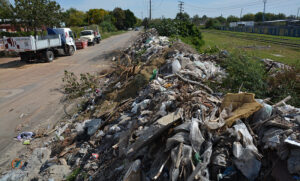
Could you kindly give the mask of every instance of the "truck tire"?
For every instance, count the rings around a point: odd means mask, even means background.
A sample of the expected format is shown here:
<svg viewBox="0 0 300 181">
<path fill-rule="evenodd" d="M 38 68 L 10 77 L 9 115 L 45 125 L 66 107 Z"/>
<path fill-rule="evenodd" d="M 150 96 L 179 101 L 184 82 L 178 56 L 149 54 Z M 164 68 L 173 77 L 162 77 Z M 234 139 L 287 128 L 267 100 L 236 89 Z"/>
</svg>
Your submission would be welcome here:
<svg viewBox="0 0 300 181">
<path fill-rule="evenodd" d="M 54 55 L 53 51 L 49 50 L 48 49 L 45 53 L 45 58 L 46 62 L 52 62 L 54 59 Z"/>
<path fill-rule="evenodd" d="M 74 55 L 75 50 L 73 46 L 69 46 L 68 49 L 68 56 L 70 56 Z"/>
<path fill-rule="evenodd" d="M 21 52 L 20 55 L 20 59 L 21 57 L 20 61 L 25 62 L 29 62 L 29 58 L 26 52 Z"/>
</svg>

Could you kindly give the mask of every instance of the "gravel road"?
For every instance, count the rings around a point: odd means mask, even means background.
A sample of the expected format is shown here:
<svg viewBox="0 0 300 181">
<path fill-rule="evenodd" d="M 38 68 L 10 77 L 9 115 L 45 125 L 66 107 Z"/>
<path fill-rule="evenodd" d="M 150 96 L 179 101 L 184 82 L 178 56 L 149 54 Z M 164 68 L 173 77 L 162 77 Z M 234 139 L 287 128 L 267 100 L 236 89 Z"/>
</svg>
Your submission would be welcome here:
<svg viewBox="0 0 300 181">
<path fill-rule="evenodd" d="M 51 63 L 39 63 L 25 64 L 20 62 L 18 58 L 0 58 L 0 156 L 0 168 L 8 164 L 13 156 L 18 155 L 18 151 L 12 146 L 18 144 L 20 149 L 27 149 L 22 143 L 12 140 L 20 131 L 31 131 L 40 126 L 52 125 L 59 121 L 64 114 L 63 109 L 63 105 L 59 102 L 63 94 L 56 90 L 61 87 L 64 70 L 70 71 L 77 74 L 88 72 L 96 72 L 110 67 L 110 54 L 115 50 L 119 50 L 130 45 L 130 42 L 137 36 L 138 32 L 132 31 L 120 35 L 114 36 L 104 40 L 98 45 L 82 50 L 77 51 L 73 56 L 60 57 L 56 59 Z"/>
</svg>

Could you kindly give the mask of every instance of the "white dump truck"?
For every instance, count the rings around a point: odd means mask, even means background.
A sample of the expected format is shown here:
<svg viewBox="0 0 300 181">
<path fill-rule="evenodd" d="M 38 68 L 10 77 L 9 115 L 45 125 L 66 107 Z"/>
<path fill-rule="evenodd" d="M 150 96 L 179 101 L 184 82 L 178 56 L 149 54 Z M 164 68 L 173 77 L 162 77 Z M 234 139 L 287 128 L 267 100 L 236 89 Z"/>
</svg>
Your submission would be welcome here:
<svg viewBox="0 0 300 181">
<path fill-rule="evenodd" d="M 99 31 L 99 27 L 96 25 L 90 25 L 92 26 L 87 26 L 83 28 L 86 30 L 81 31 L 80 34 L 80 39 L 84 39 L 88 40 L 88 44 L 91 45 L 95 46 L 95 43 L 99 44 L 101 40 L 101 35 Z"/>
<path fill-rule="evenodd" d="M 60 55 L 67 55 L 72 56 L 76 50 L 74 38 L 71 29 L 67 28 L 55 28 L 53 29 L 47 28 L 48 35 L 44 36 L 40 36 L 18 37 L 3 37 L 4 45 L 4 49 L 7 51 L 12 51 L 19 52 L 20 57 L 22 61 L 30 62 L 29 61 L 38 59 L 40 60 L 44 60 L 48 62 L 52 62 L 55 56 Z"/>
</svg>

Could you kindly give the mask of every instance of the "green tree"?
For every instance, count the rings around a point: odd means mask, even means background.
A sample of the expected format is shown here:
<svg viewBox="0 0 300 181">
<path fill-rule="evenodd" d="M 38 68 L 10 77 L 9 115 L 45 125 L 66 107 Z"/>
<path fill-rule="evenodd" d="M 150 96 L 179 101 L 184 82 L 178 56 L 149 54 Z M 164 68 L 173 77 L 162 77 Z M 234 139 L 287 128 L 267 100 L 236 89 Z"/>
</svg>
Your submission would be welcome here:
<svg viewBox="0 0 300 181">
<path fill-rule="evenodd" d="M 27 27 L 27 29 L 32 30 L 34 30 L 35 34 L 37 34 L 38 29 L 43 27 L 46 26 L 46 27 L 59 26 L 62 19 L 62 13 L 60 5 L 55 1 L 47 0 L 15 0 L 15 9 L 14 7 L 15 14 L 15 18 L 20 20 L 20 23 Z"/>
<path fill-rule="evenodd" d="M 255 14 L 255 22 L 261 22 L 263 19 L 263 13 L 261 12 L 259 12 Z"/>
<path fill-rule="evenodd" d="M 241 19 L 243 21 L 254 21 L 255 19 L 255 15 L 250 13 L 249 14 L 245 14 Z"/>
<path fill-rule="evenodd" d="M 217 19 L 211 18 L 210 19 L 206 21 L 205 26 L 206 29 L 216 29 L 220 26 L 222 25 L 220 23 Z"/>
<path fill-rule="evenodd" d="M 87 13 L 87 19 L 89 24 L 100 24 L 103 20 L 104 22 L 104 17 L 108 15 L 109 13 L 109 12 L 103 9 L 90 9 Z"/>
<path fill-rule="evenodd" d="M 124 23 L 125 17 L 126 19 L 125 12 L 120 8 L 116 8 L 112 11 L 113 21 L 114 25 L 120 30 L 125 29 Z"/>
<path fill-rule="evenodd" d="M 231 15 L 227 17 L 227 23 L 236 22 L 237 22 L 241 19 L 235 16 Z"/>
<path fill-rule="evenodd" d="M 0 19 L 3 23 L 4 22 L 9 19 L 12 19 L 13 15 L 13 8 L 12 6 L 8 0 L 0 0 Z"/>
<path fill-rule="evenodd" d="M 185 22 L 190 21 L 190 17 L 189 14 L 185 13 L 177 13 L 176 18 L 174 19 L 179 20 L 180 20 Z"/>
<path fill-rule="evenodd" d="M 132 12 L 128 9 L 124 11 L 125 14 L 124 27 L 126 29 L 134 27 L 134 26 L 137 22 L 137 18 L 135 17 L 133 12 Z"/>
<path fill-rule="evenodd" d="M 215 19 L 219 21 L 221 25 L 225 25 L 226 23 L 226 18 L 222 17 L 224 16 L 220 16 L 216 18 Z"/>
<path fill-rule="evenodd" d="M 81 26 L 86 25 L 86 20 L 85 22 L 86 14 L 82 11 L 80 11 L 76 9 L 72 8 L 68 9 L 65 13 L 65 22 L 67 26 Z"/>
<path fill-rule="evenodd" d="M 193 15 L 192 22 L 192 23 L 196 25 L 196 26 L 200 26 L 201 22 L 201 18 L 197 15 L 195 15 L 194 17 Z"/>
</svg>

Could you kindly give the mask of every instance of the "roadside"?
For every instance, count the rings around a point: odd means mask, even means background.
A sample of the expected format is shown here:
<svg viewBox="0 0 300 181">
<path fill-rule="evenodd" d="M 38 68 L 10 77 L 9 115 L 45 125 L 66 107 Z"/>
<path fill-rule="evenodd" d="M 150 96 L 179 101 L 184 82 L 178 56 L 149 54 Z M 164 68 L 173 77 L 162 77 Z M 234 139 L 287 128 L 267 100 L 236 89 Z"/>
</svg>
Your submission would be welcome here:
<svg viewBox="0 0 300 181">
<path fill-rule="evenodd" d="M 115 49 L 116 51 L 128 46 L 130 42 L 139 32 L 130 32 L 111 37 L 104 40 L 99 45 L 77 52 L 73 57 L 60 57 L 51 63 L 43 63 L 23 64 L 16 58 L 0 58 L 0 113 L 1 117 L 0 128 L 0 161 L 1 173 L 9 167 L 12 160 L 17 156 L 24 155 L 29 148 L 21 143 L 13 140 L 13 137 L 17 136 L 17 132 L 28 131 L 32 131 L 38 128 L 45 128 L 47 132 L 51 130 L 58 120 L 59 121 L 64 114 L 63 109 L 63 105 L 59 102 L 63 95 L 57 90 L 60 88 L 64 70 L 73 71 L 77 76 L 81 73 L 90 72 L 95 73 L 98 71 L 106 69 L 110 67 L 109 59 L 113 54 Z"/>
<path fill-rule="evenodd" d="M 206 45 L 201 48 L 204 50 L 208 48 L 217 47 L 220 49 L 224 49 L 230 52 L 235 51 L 244 51 L 251 56 L 261 58 L 261 59 L 266 58 L 291 65 L 299 64 L 300 60 L 300 52 L 298 47 L 298 49 L 270 43 L 260 42 L 255 40 L 243 39 L 231 36 L 229 34 L 237 34 L 237 32 L 230 32 L 222 33 L 222 31 L 210 30 L 205 30 L 202 34 Z M 296 41 L 298 38 L 294 38 L 286 37 L 287 41 L 292 42 Z M 278 38 L 277 36 L 265 35 L 261 35 L 262 37 L 266 37 L 270 38 L 271 37 Z"/>
</svg>

